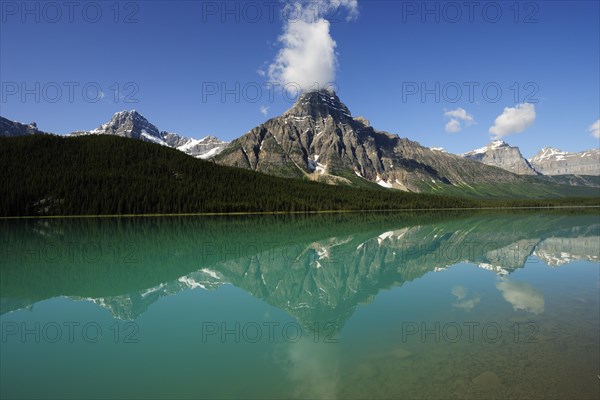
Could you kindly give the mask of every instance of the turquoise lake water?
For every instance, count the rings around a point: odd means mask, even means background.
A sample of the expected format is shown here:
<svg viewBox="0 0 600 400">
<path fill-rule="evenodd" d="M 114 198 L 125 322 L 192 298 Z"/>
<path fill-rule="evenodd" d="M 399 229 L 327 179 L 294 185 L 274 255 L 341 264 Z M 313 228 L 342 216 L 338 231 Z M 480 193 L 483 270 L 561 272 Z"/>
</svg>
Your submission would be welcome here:
<svg viewBox="0 0 600 400">
<path fill-rule="evenodd" d="M 567 212 L 457 213 L 388 213 L 276 216 L 98 219 L 41 219 L 0 221 L 0 320 L 1 324 L 0 391 L 2 398 L 399 398 L 596 399 L 600 397 L 600 216 Z"/>
</svg>

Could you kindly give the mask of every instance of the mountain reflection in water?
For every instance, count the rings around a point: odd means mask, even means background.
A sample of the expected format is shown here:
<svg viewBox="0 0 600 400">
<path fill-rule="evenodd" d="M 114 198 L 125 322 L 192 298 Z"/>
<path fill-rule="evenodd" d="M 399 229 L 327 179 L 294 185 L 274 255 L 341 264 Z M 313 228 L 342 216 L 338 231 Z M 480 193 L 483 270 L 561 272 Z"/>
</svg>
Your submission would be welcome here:
<svg viewBox="0 0 600 400">
<path fill-rule="evenodd" d="M 365 213 L 281 216 L 1 220 L 0 318 L 3 324 L 1 397 L 154 398 L 545 398 L 598 398 L 598 371 L 600 219 L 595 212 Z M 73 322 L 83 326 L 91 321 L 103 328 L 102 342 L 30 340 L 20 329 L 51 328 Z M 113 340 L 115 326 L 121 335 Z"/>
</svg>

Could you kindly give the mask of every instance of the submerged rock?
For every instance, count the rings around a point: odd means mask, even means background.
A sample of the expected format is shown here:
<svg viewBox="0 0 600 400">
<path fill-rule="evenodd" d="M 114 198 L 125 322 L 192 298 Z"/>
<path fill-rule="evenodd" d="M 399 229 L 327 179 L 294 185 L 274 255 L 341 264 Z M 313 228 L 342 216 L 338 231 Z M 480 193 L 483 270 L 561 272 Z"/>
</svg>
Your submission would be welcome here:
<svg viewBox="0 0 600 400">
<path fill-rule="evenodd" d="M 406 350 L 401 348 L 394 348 L 391 353 L 394 357 L 399 358 L 406 358 L 412 356 L 412 352 Z"/>
<path fill-rule="evenodd" d="M 493 389 L 499 387 L 502 383 L 499 377 L 492 371 L 485 371 L 472 380 L 472 383 L 481 389 Z"/>
</svg>

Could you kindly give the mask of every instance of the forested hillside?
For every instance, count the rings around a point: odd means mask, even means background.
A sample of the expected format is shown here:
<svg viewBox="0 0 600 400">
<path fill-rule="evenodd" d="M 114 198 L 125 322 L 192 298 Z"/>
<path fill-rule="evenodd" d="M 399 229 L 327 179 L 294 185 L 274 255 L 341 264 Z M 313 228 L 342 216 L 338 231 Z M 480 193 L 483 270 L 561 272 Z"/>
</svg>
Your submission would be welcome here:
<svg viewBox="0 0 600 400">
<path fill-rule="evenodd" d="M 33 135 L 17 138 L 0 138 L 0 186 L 3 192 L 0 202 L 0 216 L 154 214 L 247 212 L 283 212 L 337 210 L 373 210 L 443 208 L 511 205 L 598 204 L 595 198 L 579 199 L 542 200 L 534 202 L 497 201 L 493 202 L 437 195 L 408 193 L 384 189 L 363 189 L 341 186 L 333 186 L 306 181 L 273 177 L 250 171 L 217 165 L 190 157 L 176 150 L 153 144 L 119 137 L 95 136 L 68 138 L 50 135 Z"/>
</svg>

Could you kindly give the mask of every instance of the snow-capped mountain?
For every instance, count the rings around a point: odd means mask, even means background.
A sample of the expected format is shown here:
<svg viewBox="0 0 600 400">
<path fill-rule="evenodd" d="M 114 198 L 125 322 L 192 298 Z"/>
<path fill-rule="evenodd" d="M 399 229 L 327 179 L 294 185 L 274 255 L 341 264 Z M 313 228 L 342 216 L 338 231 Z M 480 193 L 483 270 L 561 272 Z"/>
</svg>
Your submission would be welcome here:
<svg viewBox="0 0 600 400">
<path fill-rule="evenodd" d="M 565 152 L 555 148 L 549 147 L 545 147 L 529 160 L 531 164 L 536 170 L 545 175 L 600 175 L 600 149 L 596 148 L 578 153 L 573 153 Z"/>
<path fill-rule="evenodd" d="M 526 159 L 522 155 L 518 147 L 512 146 L 501 140 L 496 140 L 483 147 L 463 154 L 463 157 L 481 162 L 485 164 L 501 168 L 520 175 L 538 175 L 538 173 Z"/>
<path fill-rule="evenodd" d="M 158 128 L 152 124 L 145 118 L 135 110 L 131 111 L 124 111 L 118 112 L 112 117 L 110 121 L 91 131 L 77 131 L 70 134 L 74 136 L 89 135 L 100 135 L 104 134 L 124 137 L 158 143 L 165 144 L 162 135 Z"/>
<path fill-rule="evenodd" d="M 94 135 L 113 135 L 135 139 L 158 144 L 177 149 L 187 154 L 195 157 L 204 159 L 212 157 L 220 153 L 228 143 L 224 142 L 213 136 L 208 136 L 202 139 L 195 139 L 182 136 L 175 133 L 170 133 L 160 130 L 135 110 L 130 111 L 122 111 L 115 114 L 110 121 L 91 131 L 77 131 L 70 134 L 71 136 Z"/>
<path fill-rule="evenodd" d="M 361 117 L 355 118 L 334 92 L 320 90 L 303 93 L 292 107 L 282 115 L 268 120 L 232 142 L 215 160 L 219 164 L 249 169 L 268 174 L 287 177 L 305 178 L 328 183 L 364 185 L 375 183 L 383 187 L 417 192 L 438 189 L 445 186 L 456 186 L 497 182 L 512 182 L 520 179 L 512 174 L 461 157 L 425 147 L 416 142 L 374 129 L 367 120 Z"/>
</svg>

